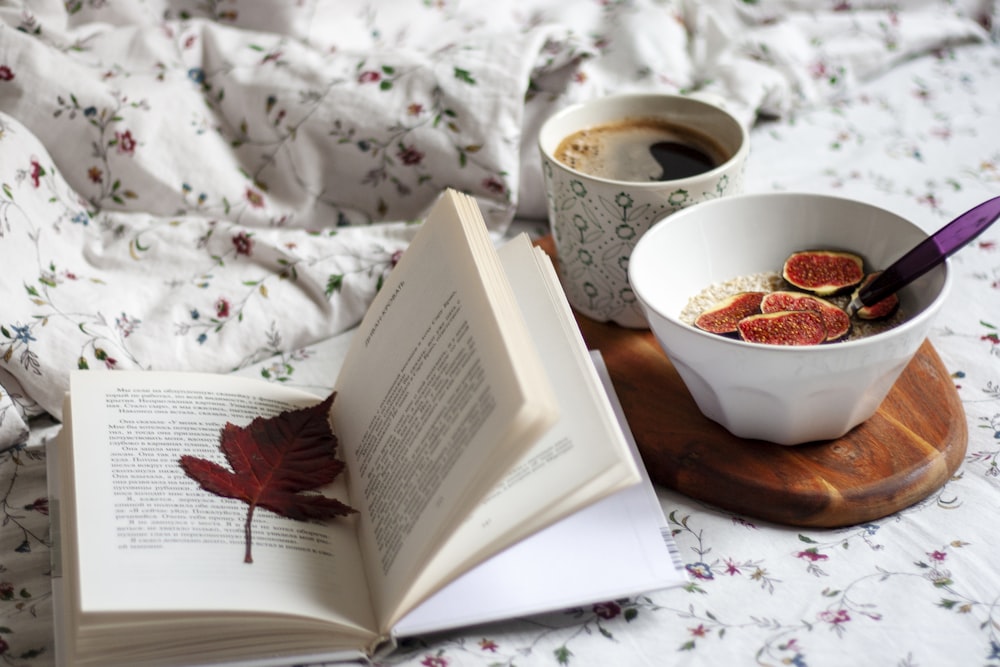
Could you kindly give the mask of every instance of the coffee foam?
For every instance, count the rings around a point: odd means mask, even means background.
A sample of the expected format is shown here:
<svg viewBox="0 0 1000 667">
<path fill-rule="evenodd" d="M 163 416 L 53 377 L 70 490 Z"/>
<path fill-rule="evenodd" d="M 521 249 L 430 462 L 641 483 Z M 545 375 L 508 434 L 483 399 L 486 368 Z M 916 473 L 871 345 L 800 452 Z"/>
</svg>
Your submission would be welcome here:
<svg viewBox="0 0 1000 667">
<path fill-rule="evenodd" d="M 647 182 L 660 180 L 663 169 L 650 152 L 650 147 L 658 142 L 671 141 L 693 146 L 707 153 L 717 165 L 725 161 L 726 157 L 722 148 L 713 140 L 695 130 L 655 118 L 632 118 L 583 129 L 563 139 L 554 153 L 554 157 L 571 168 L 597 177 L 620 181 Z"/>
</svg>

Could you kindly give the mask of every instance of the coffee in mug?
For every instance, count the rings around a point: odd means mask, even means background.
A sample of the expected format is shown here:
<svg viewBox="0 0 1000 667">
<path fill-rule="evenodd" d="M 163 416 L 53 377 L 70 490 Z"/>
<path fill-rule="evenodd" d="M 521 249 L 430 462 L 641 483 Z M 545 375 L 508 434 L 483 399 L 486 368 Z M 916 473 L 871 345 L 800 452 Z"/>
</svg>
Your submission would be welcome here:
<svg viewBox="0 0 1000 667">
<path fill-rule="evenodd" d="M 652 117 L 623 119 L 582 129 L 564 138 L 556 149 L 555 158 L 572 169 L 597 177 L 611 180 L 641 182 L 677 180 L 692 177 L 714 169 L 729 157 L 723 147 L 709 136 L 693 128 L 677 124 L 665 119 Z"/>
</svg>

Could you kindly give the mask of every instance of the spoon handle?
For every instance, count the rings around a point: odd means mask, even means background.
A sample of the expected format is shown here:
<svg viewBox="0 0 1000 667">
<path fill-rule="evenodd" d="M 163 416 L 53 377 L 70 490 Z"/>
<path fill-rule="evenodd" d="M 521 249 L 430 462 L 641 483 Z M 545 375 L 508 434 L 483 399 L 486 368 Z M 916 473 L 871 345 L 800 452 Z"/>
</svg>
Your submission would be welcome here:
<svg viewBox="0 0 1000 667">
<path fill-rule="evenodd" d="M 1000 215 L 1000 196 L 988 200 L 967 211 L 924 240 L 883 271 L 881 275 L 861 290 L 848 306 L 848 312 L 852 315 L 863 306 L 873 305 L 916 279 L 960 249 L 990 226 Z"/>
</svg>

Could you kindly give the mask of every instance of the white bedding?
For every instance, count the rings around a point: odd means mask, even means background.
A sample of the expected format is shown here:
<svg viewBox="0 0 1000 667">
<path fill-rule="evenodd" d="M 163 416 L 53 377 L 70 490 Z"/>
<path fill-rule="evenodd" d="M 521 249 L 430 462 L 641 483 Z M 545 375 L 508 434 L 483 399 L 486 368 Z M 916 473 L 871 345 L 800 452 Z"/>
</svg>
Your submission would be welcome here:
<svg viewBox="0 0 1000 667">
<path fill-rule="evenodd" d="M 933 49 L 986 40 L 984 2 L 918 2 L 902 10 L 847 8 L 824 2 L 492 2 L 486 12 L 478 2 L 301 3 L 282 9 L 260 3 L 113 2 L 83 1 L 10 4 L 0 9 L 0 183 L 0 255 L 3 259 L 1 448 L 25 438 L 25 418 L 42 411 L 58 417 L 69 368 L 190 368 L 225 371 L 320 340 L 356 324 L 394 252 L 405 246 L 405 228 L 377 223 L 417 219 L 445 186 L 476 194 L 492 228 L 503 233 L 513 217 L 545 217 L 534 130 L 555 107 L 598 94 L 636 89 L 691 92 L 720 98 L 750 124 L 760 114 L 782 117 L 836 99 L 895 64 Z"/>
<path fill-rule="evenodd" d="M 70 368 L 184 368 L 259 375 L 321 391 L 331 386 L 342 338 L 357 321 L 421 215 L 445 186 L 475 194 L 498 237 L 523 224 L 544 233 L 544 199 L 534 139 L 540 120 L 560 106 L 606 92 L 653 90 L 712 96 L 753 126 L 746 190 L 807 190 L 864 199 L 909 217 L 929 231 L 1000 190 L 1000 49 L 990 30 L 1000 9 L 988 0 L 915 0 L 901 4 L 812 0 L 590 0 L 400 1 L 364 3 L 289 3 L 50 0 L 0 4 L 0 452 L 0 485 L 5 511 L 0 544 L 0 657 L 15 665 L 52 665 L 44 459 L 36 446 L 55 429 Z M 669 654 L 685 664 L 838 664 L 843 652 L 873 657 L 873 664 L 997 663 L 1000 651 L 995 615 L 1000 579 L 989 565 L 1000 545 L 987 528 L 996 506 L 1000 424 L 1000 266 L 997 230 L 954 258 L 959 283 L 931 339 L 955 378 L 969 419 L 970 451 L 959 479 L 922 505 L 867 527 L 807 533 L 755 523 L 661 491 L 696 587 L 490 631 L 434 639 L 395 660 L 426 667 L 503 663 L 635 664 Z"/>
</svg>

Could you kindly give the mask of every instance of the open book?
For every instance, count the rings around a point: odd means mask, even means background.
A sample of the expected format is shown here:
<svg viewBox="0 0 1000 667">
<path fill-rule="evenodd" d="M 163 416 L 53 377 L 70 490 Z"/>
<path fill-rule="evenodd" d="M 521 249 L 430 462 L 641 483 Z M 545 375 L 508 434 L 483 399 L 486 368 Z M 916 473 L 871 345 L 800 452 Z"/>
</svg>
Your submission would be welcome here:
<svg viewBox="0 0 1000 667">
<path fill-rule="evenodd" d="M 439 201 L 382 287 L 355 335 L 336 381 L 330 418 L 347 471 L 322 492 L 351 505 L 358 514 L 321 523 L 289 520 L 259 509 L 254 518 L 254 563 L 243 563 L 245 504 L 203 492 L 177 465 L 182 454 L 219 459 L 219 427 L 318 403 L 320 398 L 262 380 L 190 373 L 74 372 L 57 450 L 61 572 L 57 643 L 67 665 L 143 666 L 227 663 L 275 665 L 370 656 L 392 644 L 396 637 L 618 597 L 683 582 L 661 529 L 663 516 L 576 326 L 547 257 L 521 236 L 495 251 L 473 199 L 450 191 Z M 515 588 L 519 579 L 544 581 L 566 571 L 578 545 L 594 545 L 607 576 L 562 585 Z"/>
</svg>

